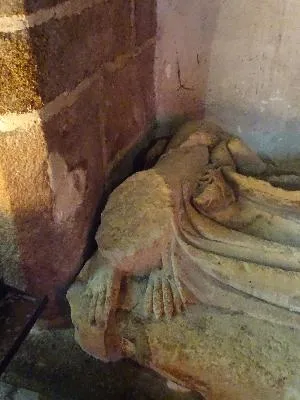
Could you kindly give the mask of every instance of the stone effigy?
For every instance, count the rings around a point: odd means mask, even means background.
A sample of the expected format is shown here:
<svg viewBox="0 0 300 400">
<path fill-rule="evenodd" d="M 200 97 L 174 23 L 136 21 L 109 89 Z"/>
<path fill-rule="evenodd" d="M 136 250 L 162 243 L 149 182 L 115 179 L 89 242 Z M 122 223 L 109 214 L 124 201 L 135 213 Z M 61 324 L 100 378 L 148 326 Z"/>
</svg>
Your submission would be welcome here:
<svg viewBox="0 0 300 400">
<path fill-rule="evenodd" d="M 76 337 L 83 349 L 102 360 L 116 360 L 121 357 L 130 357 L 162 374 L 175 383 L 199 391 L 206 399 L 300 399 L 299 373 L 300 369 L 300 191 L 298 175 L 281 171 L 273 165 L 264 162 L 239 139 L 229 135 L 213 123 L 205 121 L 193 121 L 184 125 L 170 141 L 165 151 L 153 168 L 135 174 L 122 183 L 111 195 L 105 208 L 97 235 L 98 250 L 86 264 L 68 293 Z"/>
</svg>

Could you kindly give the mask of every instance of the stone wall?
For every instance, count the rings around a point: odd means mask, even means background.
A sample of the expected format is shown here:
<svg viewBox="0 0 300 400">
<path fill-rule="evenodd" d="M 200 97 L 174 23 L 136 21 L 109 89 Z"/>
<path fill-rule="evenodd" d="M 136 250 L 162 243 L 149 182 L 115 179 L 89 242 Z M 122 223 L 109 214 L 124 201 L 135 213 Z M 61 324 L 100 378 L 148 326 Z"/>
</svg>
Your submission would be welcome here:
<svg viewBox="0 0 300 400">
<path fill-rule="evenodd" d="M 38 2 L 33 0 L 3 0 L 0 5 L 0 225 L 0 264 L 6 281 L 24 288 L 37 295 L 48 294 L 53 304 L 60 290 L 79 267 L 90 227 L 109 172 L 126 151 L 139 141 L 154 117 L 153 65 L 156 27 L 155 2 L 134 0 L 43 0 Z"/>
<path fill-rule="evenodd" d="M 299 51 L 300 6 L 298 0 L 213 0 L 207 1 L 157 0 L 158 18 L 158 39 L 155 64 L 156 100 L 158 113 L 161 119 L 180 111 L 192 115 L 202 116 L 206 109 L 206 116 L 221 124 L 223 128 L 241 136 L 252 146 L 260 152 L 279 158 L 289 155 L 295 157 L 300 155 L 300 107 L 299 74 L 300 64 Z M 180 83 L 178 73 L 180 67 Z"/>
</svg>

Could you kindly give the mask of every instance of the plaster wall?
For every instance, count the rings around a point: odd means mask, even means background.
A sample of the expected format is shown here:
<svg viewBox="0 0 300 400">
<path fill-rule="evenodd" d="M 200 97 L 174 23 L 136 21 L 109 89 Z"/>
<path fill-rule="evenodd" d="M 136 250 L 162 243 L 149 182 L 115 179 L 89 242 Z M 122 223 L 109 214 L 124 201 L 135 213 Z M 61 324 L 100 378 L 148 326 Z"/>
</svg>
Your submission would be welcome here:
<svg viewBox="0 0 300 400">
<path fill-rule="evenodd" d="M 241 136 L 258 151 L 276 157 L 295 156 L 300 153 L 300 56 L 300 4 L 295 0 L 218 0 L 208 1 L 158 0 L 158 39 L 156 51 L 156 105 L 160 119 L 183 110 L 187 115 L 205 116 L 214 120 L 233 133 Z M 180 63 L 182 82 L 187 89 L 179 88 L 177 68 Z"/>
</svg>

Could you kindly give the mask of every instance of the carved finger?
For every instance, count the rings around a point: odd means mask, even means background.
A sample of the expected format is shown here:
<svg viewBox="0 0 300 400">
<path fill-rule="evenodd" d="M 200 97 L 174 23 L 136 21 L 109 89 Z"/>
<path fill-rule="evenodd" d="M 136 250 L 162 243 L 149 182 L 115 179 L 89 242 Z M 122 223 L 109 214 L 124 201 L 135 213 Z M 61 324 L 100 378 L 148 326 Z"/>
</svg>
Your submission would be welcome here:
<svg viewBox="0 0 300 400">
<path fill-rule="evenodd" d="M 168 279 L 164 278 L 162 280 L 162 288 L 163 300 L 164 312 L 165 316 L 169 319 L 173 316 L 174 312 L 174 306 L 172 292 Z"/>
<path fill-rule="evenodd" d="M 170 283 L 171 288 L 173 297 L 173 301 L 176 315 L 177 314 L 179 314 L 183 311 L 182 310 L 184 307 L 182 300 L 176 285 L 173 281 L 169 281 Z"/>
<path fill-rule="evenodd" d="M 171 246 L 172 244 L 171 259 L 171 263 L 174 279 L 177 290 L 178 293 L 181 299 L 182 304 L 185 305 L 185 296 L 184 296 L 179 277 L 178 271 L 179 271 L 176 259 L 175 248 L 175 240 L 173 240 Z"/>
<path fill-rule="evenodd" d="M 153 281 L 150 276 L 148 281 L 144 301 L 144 311 L 146 315 L 147 316 L 151 315 L 153 311 L 153 293 L 154 285 Z"/>
<path fill-rule="evenodd" d="M 91 325 L 95 325 L 96 321 L 95 318 L 96 306 L 98 298 L 98 293 L 94 293 L 91 299 L 89 309 L 89 321 Z"/>
<path fill-rule="evenodd" d="M 110 276 L 108 277 L 107 282 L 107 286 L 106 297 L 104 306 L 104 310 L 103 317 L 106 323 L 109 319 L 110 313 L 116 309 L 118 304 L 119 293 L 120 289 L 120 281 L 119 274 L 115 272 L 112 272 Z"/>
<path fill-rule="evenodd" d="M 160 319 L 162 316 L 164 311 L 163 302 L 162 282 L 161 277 L 157 277 L 155 280 L 154 284 L 153 295 L 153 309 L 156 319 Z"/>
<path fill-rule="evenodd" d="M 101 286 L 100 284 L 98 297 L 95 309 L 95 320 L 97 325 L 101 325 L 102 322 L 103 324 L 104 305 L 106 297 L 106 286 L 105 281 Z"/>
<path fill-rule="evenodd" d="M 84 297 L 85 296 L 89 298 L 91 298 L 93 295 L 93 293 L 90 287 L 89 286 L 88 284 L 87 287 L 84 293 Z"/>
</svg>

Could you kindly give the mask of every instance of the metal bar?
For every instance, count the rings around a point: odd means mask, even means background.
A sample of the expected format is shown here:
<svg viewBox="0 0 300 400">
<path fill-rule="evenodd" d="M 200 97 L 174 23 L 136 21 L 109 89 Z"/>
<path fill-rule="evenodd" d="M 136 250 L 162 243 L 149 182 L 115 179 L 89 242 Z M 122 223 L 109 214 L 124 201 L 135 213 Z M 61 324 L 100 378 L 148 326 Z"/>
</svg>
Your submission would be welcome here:
<svg viewBox="0 0 300 400">
<path fill-rule="evenodd" d="M 15 295 L 19 297 L 20 301 L 26 301 L 32 303 L 33 311 L 28 320 L 24 319 L 24 325 L 21 331 L 14 340 L 13 342 L 4 354 L 0 360 L 0 375 L 2 374 L 12 359 L 27 336 L 38 318 L 44 309 L 48 301 L 48 297 L 46 296 L 39 300 L 33 297 L 22 291 L 10 286 L 4 284 L 2 288 L 2 294 L 3 292 L 2 300 L 0 297 L 0 301 L 4 302 L 6 298 L 10 295 Z M 10 334 L 9 332 L 1 331 L 0 335 L 6 335 Z"/>
</svg>

